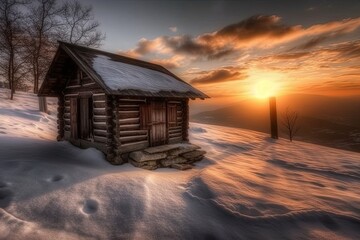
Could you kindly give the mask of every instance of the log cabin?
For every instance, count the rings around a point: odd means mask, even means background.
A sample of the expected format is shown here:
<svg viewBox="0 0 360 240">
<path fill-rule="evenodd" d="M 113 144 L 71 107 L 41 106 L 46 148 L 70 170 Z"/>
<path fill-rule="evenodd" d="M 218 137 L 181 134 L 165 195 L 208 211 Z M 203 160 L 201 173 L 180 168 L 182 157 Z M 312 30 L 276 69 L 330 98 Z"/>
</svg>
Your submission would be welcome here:
<svg viewBox="0 0 360 240">
<path fill-rule="evenodd" d="M 94 147 L 106 154 L 108 161 L 114 164 L 120 164 L 126 161 L 126 154 L 149 147 L 175 143 L 188 142 L 189 110 L 189 99 L 199 98 L 204 99 L 209 97 L 163 67 L 159 65 L 95 49 L 63 42 L 59 42 L 59 46 L 39 91 L 38 96 L 58 98 L 58 140 L 66 140 L 79 147 L 85 148 Z"/>
</svg>

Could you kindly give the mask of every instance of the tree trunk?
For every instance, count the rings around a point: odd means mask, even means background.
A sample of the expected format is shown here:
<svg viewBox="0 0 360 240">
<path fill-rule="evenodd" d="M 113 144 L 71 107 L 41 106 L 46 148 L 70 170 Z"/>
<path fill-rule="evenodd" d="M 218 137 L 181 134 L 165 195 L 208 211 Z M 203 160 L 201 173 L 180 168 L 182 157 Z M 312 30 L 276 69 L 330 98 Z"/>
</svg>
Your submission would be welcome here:
<svg viewBox="0 0 360 240">
<path fill-rule="evenodd" d="M 39 97 L 39 110 L 42 112 L 48 113 L 46 112 L 48 112 L 47 105 L 46 97 Z"/>
</svg>

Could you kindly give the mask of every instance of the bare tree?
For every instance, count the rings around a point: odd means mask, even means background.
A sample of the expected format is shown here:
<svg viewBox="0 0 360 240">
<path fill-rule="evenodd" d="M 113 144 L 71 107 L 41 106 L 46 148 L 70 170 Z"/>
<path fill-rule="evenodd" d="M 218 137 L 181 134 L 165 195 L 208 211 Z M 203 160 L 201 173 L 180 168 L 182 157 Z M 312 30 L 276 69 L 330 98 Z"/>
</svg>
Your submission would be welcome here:
<svg viewBox="0 0 360 240">
<path fill-rule="evenodd" d="M 288 107 L 282 116 L 282 125 L 283 125 L 288 136 L 290 141 L 292 142 L 293 139 L 299 130 L 298 121 L 298 113 L 295 111 L 289 109 L 289 107 Z"/>
<path fill-rule="evenodd" d="M 94 16 L 92 12 L 92 6 L 85 6 L 81 5 L 77 0 L 73 0 L 65 2 L 61 16 L 62 25 L 60 33 L 61 33 L 60 38 L 61 40 L 76 44 L 82 44 L 88 46 L 92 46 L 97 47 L 101 45 L 101 41 L 105 39 L 105 35 L 98 30 L 98 28 L 100 25 L 98 21 L 96 21 Z"/>
<path fill-rule="evenodd" d="M 23 80 L 27 73 L 25 69 L 25 61 L 26 57 L 23 56 L 24 50 L 23 52 L 25 36 L 23 26 L 24 15 L 19 9 L 26 3 L 21 0 L 1 0 L 0 3 L 0 73 L 2 74 L 9 84 L 10 92 L 10 99 L 13 99 L 13 96 L 17 87 L 21 82 Z"/>
<path fill-rule="evenodd" d="M 56 41 L 55 34 L 59 25 L 58 14 L 62 11 L 57 5 L 55 0 L 37 0 L 34 5 L 30 5 L 27 18 L 28 22 L 27 31 L 29 38 L 27 46 L 27 50 L 29 57 L 28 61 L 34 83 L 33 88 L 33 93 L 38 93 L 39 85 L 39 81 L 42 80 L 50 64 L 56 48 Z"/>
</svg>

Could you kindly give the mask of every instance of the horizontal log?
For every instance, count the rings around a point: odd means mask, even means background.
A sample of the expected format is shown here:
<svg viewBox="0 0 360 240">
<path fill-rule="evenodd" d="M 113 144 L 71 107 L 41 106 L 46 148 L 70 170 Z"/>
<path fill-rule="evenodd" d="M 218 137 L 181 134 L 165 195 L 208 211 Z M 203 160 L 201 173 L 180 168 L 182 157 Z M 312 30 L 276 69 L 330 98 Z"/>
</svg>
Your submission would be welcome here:
<svg viewBox="0 0 360 240">
<path fill-rule="evenodd" d="M 64 120 L 65 118 L 70 119 L 70 113 L 64 113 Z"/>
<path fill-rule="evenodd" d="M 93 129 L 93 133 L 95 137 L 96 136 L 107 137 L 108 135 L 107 130 L 99 129 Z"/>
<path fill-rule="evenodd" d="M 169 129 L 169 134 L 180 133 L 182 133 L 182 129 L 180 128 L 178 129 Z"/>
<path fill-rule="evenodd" d="M 140 118 L 127 118 L 125 119 L 119 119 L 119 123 L 122 124 L 135 124 L 139 123 Z"/>
<path fill-rule="evenodd" d="M 106 109 L 104 108 L 94 108 L 93 111 L 94 115 L 106 115 Z"/>
<path fill-rule="evenodd" d="M 106 101 L 106 97 L 105 94 L 93 94 L 92 98 L 93 98 L 94 101 Z"/>
<path fill-rule="evenodd" d="M 132 142 L 140 142 L 148 139 L 148 136 L 146 135 L 139 135 L 137 136 L 132 136 L 120 137 L 120 140 L 121 144 L 124 144 Z"/>
<path fill-rule="evenodd" d="M 126 103 L 128 104 L 119 104 L 118 107 L 121 108 L 137 108 L 141 105 L 137 104 L 130 104 Z"/>
<path fill-rule="evenodd" d="M 95 142 L 106 143 L 108 142 L 108 138 L 107 137 L 103 137 L 95 136 L 93 137 Z"/>
<path fill-rule="evenodd" d="M 85 87 L 97 84 L 94 82 L 90 82 L 88 83 L 83 83 L 82 86 L 86 86 Z"/>
<path fill-rule="evenodd" d="M 177 129 L 181 130 L 183 128 L 181 126 L 178 126 L 174 127 L 169 127 L 169 130 L 179 130 Z"/>
<path fill-rule="evenodd" d="M 64 119 L 64 122 L 65 124 L 70 126 L 70 119 Z"/>
<path fill-rule="evenodd" d="M 93 122 L 93 125 L 94 129 L 100 129 L 105 130 L 107 129 L 107 125 L 106 122 Z"/>
<path fill-rule="evenodd" d="M 94 92 L 93 97 L 105 96 L 105 93 L 95 93 Z"/>
<path fill-rule="evenodd" d="M 120 136 L 126 136 L 141 135 L 146 135 L 148 134 L 148 130 L 122 130 L 124 131 L 120 131 Z"/>
<path fill-rule="evenodd" d="M 79 88 L 82 86 L 77 84 L 75 85 L 70 85 L 66 86 L 66 89 Z"/>
<path fill-rule="evenodd" d="M 118 101 L 121 102 L 146 102 L 146 99 L 131 99 L 123 98 L 119 98 Z"/>
<path fill-rule="evenodd" d="M 71 93 L 63 95 L 66 97 L 64 98 L 71 97 L 76 97 L 80 94 L 78 93 Z"/>
<path fill-rule="evenodd" d="M 147 141 L 143 141 L 141 142 L 129 143 L 121 145 L 119 148 L 120 149 L 115 151 L 119 154 L 124 153 L 125 153 L 137 150 L 143 149 L 149 146 L 149 142 Z"/>
<path fill-rule="evenodd" d="M 140 114 L 139 111 L 119 111 L 119 118 L 123 119 L 130 118 L 134 118 L 139 117 Z"/>
<path fill-rule="evenodd" d="M 141 124 L 129 124 L 125 125 L 120 125 L 120 131 L 123 130 L 135 130 L 139 129 L 140 125 Z"/>
<path fill-rule="evenodd" d="M 139 111 L 139 106 L 137 107 L 124 107 L 122 106 L 117 108 L 119 109 L 117 110 L 122 111 Z"/>
<path fill-rule="evenodd" d="M 170 134 L 169 132 L 169 138 L 174 138 L 183 136 L 182 135 L 181 131 L 180 133 L 172 133 Z"/>
<path fill-rule="evenodd" d="M 94 101 L 93 104 L 94 108 L 105 108 L 106 106 L 106 105 L 105 101 Z"/>
<path fill-rule="evenodd" d="M 178 137 L 174 138 L 169 138 L 169 144 L 177 143 L 182 142 L 182 137 Z"/>
<path fill-rule="evenodd" d="M 94 115 L 93 117 L 93 121 L 96 122 L 106 122 L 106 121 L 109 117 L 110 116 L 102 115 Z"/>
</svg>

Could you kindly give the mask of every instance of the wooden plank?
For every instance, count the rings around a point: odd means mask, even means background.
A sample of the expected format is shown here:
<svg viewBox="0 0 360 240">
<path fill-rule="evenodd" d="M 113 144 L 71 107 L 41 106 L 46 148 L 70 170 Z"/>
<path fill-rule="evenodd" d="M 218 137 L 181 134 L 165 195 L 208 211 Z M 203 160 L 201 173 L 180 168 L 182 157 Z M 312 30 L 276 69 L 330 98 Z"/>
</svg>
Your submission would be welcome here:
<svg viewBox="0 0 360 240">
<path fill-rule="evenodd" d="M 170 134 L 169 132 L 169 138 L 173 138 L 180 137 L 182 136 L 182 132 L 178 133 L 172 133 Z"/>
<path fill-rule="evenodd" d="M 123 98 L 119 98 L 119 101 L 122 102 L 146 102 L 146 99 L 135 99 Z"/>
<path fill-rule="evenodd" d="M 95 129 L 99 129 L 106 130 L 107 128 L 107 123 L 105 122 L 93 122 L 93 128 Z"/>
<path fill-rule="evenodd" d="M 121 119 L 130 118 L 134 118 L 139 117 L 140 114 L 139 111 L 119 111 L 119 118 Z"/>
<path fill-rule="evenodd" d="M 97 136 L 106 137 L 108 136 L 107 130 L 99 129 L 93 129 L 93 134 Z"/>
<path fill-rule="evenodd" d="M 93 122 L 107 122 L 105 121 L 109 118 L 105 115 L 94 115 L 93 118 Z"/>
<path fill-rule="evenodd" d="M 91 86 L 97 84 L 95 82 L 92 82 L 88 83 L 83 83 L 82 86 L 87 87 L 87 86 Z"/>
<path fill-rule="evenodd" d="M 121 144 L 124 144 L 132 142 L 137 142 L 147 140 L 148 136 L 146 135 L 139 135 L 137 136 L 132 136 L 120 137 L 120 140 Z"/>
<path fill-rule="evenodd" d="M 107 143 L 108 142 L 108 138 L 107 137 L 103 137 L 95 136 L 93 137 L 95 142 Z"/>
<path fill-rule="evenodd" d="M 106 104 L 105 101 L 93 101 L 93 104 L 94 108 L 105 108 Z"/>
<path fill-rule="evenodd" d="M 94 115 L 106 115 L 106 109 L 104 108 L 94 108 L 93 111 Z"/>
<path fill-rule="evenodd" d="M 170 127 L 169 130 L 182 130 L 182 126 L 177 126 L 175 127 Z"/>
<path fill-rule="evenodd" d="M 140 124 L 129 124 L 127 125 L 120 125 L 120 132 L 123 130 L 138 130 L 140 128 Z"/>
<path fill-rule="evenodd" d="M 143 149 L 149 146 L 149 142 L 147 141 L 144 141 L 140 142 L 124 144 L 121 145 L 118 152 L 121 153 L 125 153 L 137 150 Z"/>
<path fill-rule="evenodd" d="M 71 133 L 71 138 L 75 138 L 74 139 L 78 138 L 78 102 L 76 97 L 70 99 L 70 113 L 65 113 L 64 116 L 69 115 L 70 119 Z"/>
<path fill-rule="evenodd" d="M 139 123 L 140 119 L 138 116 L 137 118 L 133 118 L 119 119 L 119 123 L 122 124 L 135 124 Z"/>
<path fill-rule="evenodd" d="M 71 97 L 77 97 L 78 95 L 78 93 L 73 93 L 71 94 L 67 94 L 63 95 L 66 97 L 70 97 L 71 100 Z"/>
<path fill-rule="evenodd" d="M 176 138 L 170 138 L 169 140 L 169 144 L 178 143 L 182 142 L 182 137 L 178 137 Z"/>
<path fill-rule="evenodd" d="M 187 99 L 183 101 L 183 108 L 184 110 L 182 112 L 182 124 L 183 132 L 182 130 L 183 135 L 182 136 L 182 140 L 187 141 L 189 141 L 188 133 L 189 125 L 189 100 Z"/>
<path fill-rule="evenodd" d="M 94 101 L 105 101 L 106 99 L 106 98 L 105 94 L 101 93 L 102 94 L 93 94 L 93 96 L 92 96 Z"/>
<path fill-rule="evenodd" d="M 120 136 L 126 136 L 141 135 L 146 135 L 148 134 L 148 130 L 122 130 L 124 131 L 120 131 Z"/>
<path fill-rule="evenodd" d="M 66 89 L 81 88 L 81 85 L 70 85 L 66 86 Z"/>
<path fill-rule="evenodd" d="M 169 134 L 179 133 L 183 132 L 182 131 L 181 127 L 180 129 L 169 129 Z"/>
</svg>

